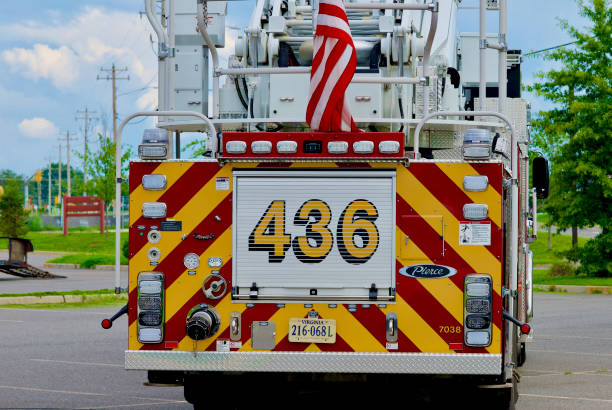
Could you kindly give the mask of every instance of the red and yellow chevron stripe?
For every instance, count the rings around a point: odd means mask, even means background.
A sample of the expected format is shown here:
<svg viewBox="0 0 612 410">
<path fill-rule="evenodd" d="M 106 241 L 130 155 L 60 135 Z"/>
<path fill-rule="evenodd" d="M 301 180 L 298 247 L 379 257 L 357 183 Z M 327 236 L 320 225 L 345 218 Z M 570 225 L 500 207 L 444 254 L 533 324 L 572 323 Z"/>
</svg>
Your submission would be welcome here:
<svg viewBox="0 0 612 410">
<path fill-rule="evenodd" d="M 273 321 L 276 325 L 276 351 L 402 352 L 451 353 L 502 353 L 502 310 L 503 212 L 502 165 L 495 163 L 454 163 L 414 162 L 409 165 L 382 163 L 338 164 L 331 162 L 269 163 L 231 163 L 220 166 L 217 161 L 133 162 L 130 166 L 129 299 L 129 350 L 194 350 L 194 342 L 185 334 L 185 322 L 188 311 L 197 304 L 205 303 L 215 306 L 221 316 L 222 326 L 214 337 L 198 342 L 195 348 L 202 351 L 216 349 L 215 341 L 229 338 L 230 312 L 242 312 L 242 351 L 251 350 L 250 327 L 251 321 Z M 183 264 L 183 256 L 189 252 L 196 252 L 204 262 L 210 256 L 221 256 L 224 263 L 219 272 L 232 288 L 232 187 L 228 190 L 216 190 L 216 178 L 231 178 L 234 167 L 245 168 L 265 167 L 270 168 L 328 168 L 337 166 L 356 168 L 377 167 L 396 170 L 396 269 L 406 265 L 435 263 L 453 267 L 459 272 L 451 277 L 439 279 L 417 279 L 396 275 L 396 302 L 383 305 L 358 305 L 356 311 L 349 311 L 347 305 L 316 304 L 311 308 L 289 303 L 279 307 L 274 303 L 258 303 L 251 307 L 244 303 L 233 302 L 229 291 L 221 300 L 207 300 L 201 289 L 206 272 L 189 275 Z M 493 335 L 491 345 L 485 349 L 463 347 L 463 284 L 465 275 L 473 273 L 489 273 L 493 282 Z M 166 290 L 164 342 L 159 344 L 142 344 L 137 341 L 136 309 L 136 289 L 138 272 L 159 271 L 165 274 Z M 334 318 L 337 324 L 337 339 L 335 344 L 318 344 L 292 343 L 288 341 L 289 319 L 306 317 L 312 308 L 323 318 Z M 491 246 L 460 246 L 458 237 L 463 205 L 471 202 L 488 204 L 491 227 Z M 167 218 L 182 222 L 182 232 L 162 231 L 162 241 L 155 245 L 162 253 L 157 266 L 151 266 L 147 257 L 148 245 L 146 234 L 151 225 L 159 225 L 159 220 L 148 220 L 141 215 L 142 202 L 160 201 L 167 203 Z M 398 316 L 399 335 L 396 350 L 387 350 L 385 330 L 385 314 L 395 312 Z M 465 192 L 462 186 L 463 176 L 477 174 L 488 175 L 489 186 L 485 192 Z M 165 174 L 168 186 L 162 191 L 147 191 L 140 185 L 143 174 Z M 194 233 L 214 236 L 212 240 L 202 241 L 193 238 Z"/>
</svg>

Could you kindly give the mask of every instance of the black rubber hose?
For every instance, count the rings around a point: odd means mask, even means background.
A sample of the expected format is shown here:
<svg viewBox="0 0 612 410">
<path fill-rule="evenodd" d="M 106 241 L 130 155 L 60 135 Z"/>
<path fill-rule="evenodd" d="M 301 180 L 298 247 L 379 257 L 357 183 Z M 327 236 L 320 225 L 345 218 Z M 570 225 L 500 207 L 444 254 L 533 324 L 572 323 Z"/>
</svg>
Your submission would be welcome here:
<svg viewBox="0 0 612 410">
<path fill-rule="evenodd" d="M 398 99 L 400 114 L 401 119 L 404 119 L 404 114 L 402 101 L 401 97 Z M 403 132 L 404 126 L 403 122 L 398 132 Z"/>
<path fill-rule="evenodd" d="M 234 82 L 237 94 L 241 102 L 241 103 L 245 109 L 246 110 L 248 110 L 248 106 L 247 102 L 243 96 L 239 84 L 238 77 L 234 78 Z"/>
</svg>

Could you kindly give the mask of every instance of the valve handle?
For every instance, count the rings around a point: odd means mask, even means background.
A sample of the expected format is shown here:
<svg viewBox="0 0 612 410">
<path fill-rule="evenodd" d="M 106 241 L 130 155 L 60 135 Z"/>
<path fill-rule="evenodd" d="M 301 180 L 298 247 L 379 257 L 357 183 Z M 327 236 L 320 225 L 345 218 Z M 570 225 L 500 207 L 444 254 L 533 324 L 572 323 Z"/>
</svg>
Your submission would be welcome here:
<svg viewBox="0 0 612 410">
<path fill-rule="evenodd" d="M 227 288 L 227 283 L 225 279 L 221 276 L 217 274 L 210 274 L 204 279 L 202 287 L 204 293 L 206 297 L 210 299 L 215 300 L 219 299 L 225 295 Z M 218 279 L 212 281 L 208 283 L 211 279 Z"/>
</svg>

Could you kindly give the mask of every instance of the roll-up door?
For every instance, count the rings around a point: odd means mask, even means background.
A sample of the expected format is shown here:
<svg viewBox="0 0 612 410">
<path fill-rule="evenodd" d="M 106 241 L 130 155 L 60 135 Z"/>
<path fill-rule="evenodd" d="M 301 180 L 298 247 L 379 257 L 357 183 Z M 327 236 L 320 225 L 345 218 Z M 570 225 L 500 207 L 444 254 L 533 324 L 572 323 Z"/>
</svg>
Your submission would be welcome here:
<svg viewBox="0 0 612 410">
<path fill-rule="evenodd" d="M 234 175 L 233 228 L 233 298 L 247 298 L 253 300 L 323 300 L 354 301 L 373 300 L 394 300 L 395 275 L 395 171 L 381 170 L 348 171 L 336 170 L 294 171 L 236 170 Z"/>
</svg>

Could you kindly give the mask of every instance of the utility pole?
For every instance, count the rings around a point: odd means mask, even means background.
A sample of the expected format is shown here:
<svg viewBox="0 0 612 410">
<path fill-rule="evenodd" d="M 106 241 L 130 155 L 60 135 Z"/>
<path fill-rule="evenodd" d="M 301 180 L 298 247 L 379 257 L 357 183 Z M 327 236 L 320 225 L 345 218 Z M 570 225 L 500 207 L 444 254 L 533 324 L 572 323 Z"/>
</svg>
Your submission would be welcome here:
<svg viewBox="0 0 612 410">
<path fill-rule="evenodd" d="M 89 111 L 87 106 L 84 111 L 77 110 L 77 114 L 84 114 L 84 117 L 76 117 L 75 120 L 84 119 L 84 126 L 83 130 L 84 138 L 84 146 L 83 169 L 83 174 L 84 184 L 88 183 L 87 182 L 87 170 L 88 148 L 88 139 L 89 121 L 92 119 L 97 119 L 97 117 L 91 117 L 88 115 L 97 111 Z"/>
<path fill-rule="evenodd" d="M 52 199 L 51 190 L 52 184 L 51 165 L 51 157 L 49 157 L 48 170 L 48 210 L 49 214 L 51 214 L 52 204 Z"/>
<path fill-rule="evenodd" d="M 127 67 L 120 69 L 116 68 L 113 62 L 111 69 L 101 68 L 100 71 L 105 72 L 110 72 L 112 74 L 103 76 L 98 75 L 96 80 L 112 80 L 112 96 L 113 118 L 113 142 L 116 143 L 117 135 L 117 115 L 116 92 L 116 80 L 129 80 L 129 75 L 126 77 L 117 77 L 117 72 L 125 72 L 128 70 Z"/>
<path fill-rule="evenodd" d="M 60 142 L 59 146 L 58 167 L 58 199 L 61 203 L 62 193 L 62 175 L 61 177 L 62 171 L 62 157 L 61 159 L 62 153 L 62 146 Z"/>
<path fill-rule="evenodd" d="M 75 139 L 71 139 L 70 136 L 70 131 L 66 131 L 65 138 L 66 140 L 66 145 L 67 167 L 67 195 L 71 197 L 71 175 L 70 154 L 70 141 Z M 60 167 L 60 173 L 61 171 L 61 165 Z M 60 138 L 64 138 L 65 137 L 60 137 Z"/>
</svg>

